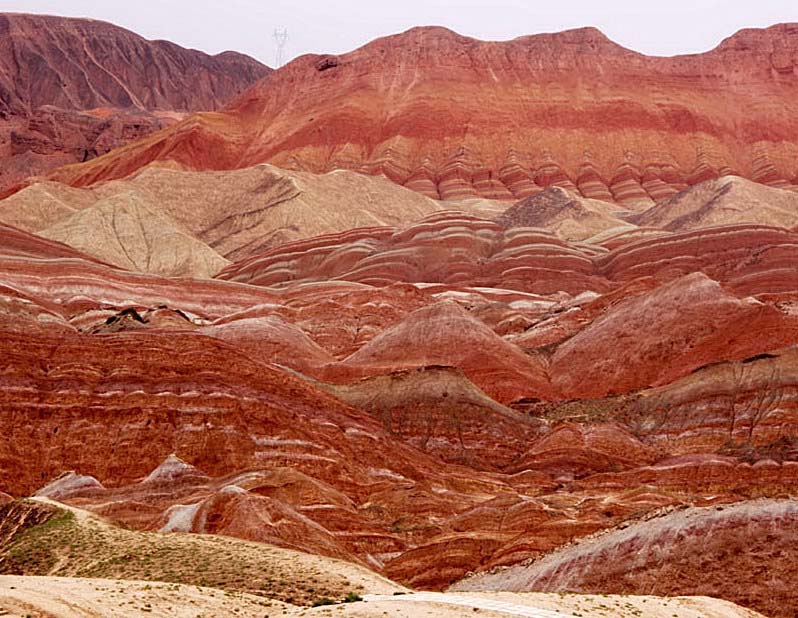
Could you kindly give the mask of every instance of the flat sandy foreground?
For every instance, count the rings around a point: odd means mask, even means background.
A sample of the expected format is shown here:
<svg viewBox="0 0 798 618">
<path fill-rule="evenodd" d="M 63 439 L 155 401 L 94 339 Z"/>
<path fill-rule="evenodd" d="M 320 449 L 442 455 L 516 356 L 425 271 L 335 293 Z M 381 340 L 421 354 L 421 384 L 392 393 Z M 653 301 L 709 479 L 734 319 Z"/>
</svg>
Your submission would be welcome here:
<svg viewBox="0 0 798 618">
<path fill-rule="evenodd" d="M 757 618 L 761 615 L 726 602 L 702 597 L 673 598 L 544 594 L 482 593 L 477 594 L 417 593 L 402 595 L 368 595 L 360 602 L 312 608 L 297 607 L 250 595 L 194 586 L 138 581 L 44 577 L 0 576 L 0 618 L 108 618 L 140 616 L 188 618 L 208 618 L 220 616 L 237 616 L 241 618 L 283 616 L 340 616 L 358 618 L 410 617 L 447 618 L 462 616 L 482 616 L 486 618 L 506 618 L 510 616 L 528 616 L 534 618 L 624 618 Z"/>
</svg>

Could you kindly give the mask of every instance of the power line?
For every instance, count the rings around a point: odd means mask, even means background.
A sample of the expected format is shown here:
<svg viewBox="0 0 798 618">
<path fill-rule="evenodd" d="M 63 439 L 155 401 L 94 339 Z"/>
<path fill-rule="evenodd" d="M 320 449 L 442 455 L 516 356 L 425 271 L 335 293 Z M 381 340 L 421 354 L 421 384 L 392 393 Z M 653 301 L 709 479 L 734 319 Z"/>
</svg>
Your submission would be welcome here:
<svg viewBox="0 0 798 618">
<path fill-rule="evenodd" d="M 288 39 L 288 33 L 287 29 L 280 30 L 275 28 L 273 36 L 276 44 L 275 68 L 278 68 L 282 66 L 284 62 L 285 49 Z"/>
</svg>

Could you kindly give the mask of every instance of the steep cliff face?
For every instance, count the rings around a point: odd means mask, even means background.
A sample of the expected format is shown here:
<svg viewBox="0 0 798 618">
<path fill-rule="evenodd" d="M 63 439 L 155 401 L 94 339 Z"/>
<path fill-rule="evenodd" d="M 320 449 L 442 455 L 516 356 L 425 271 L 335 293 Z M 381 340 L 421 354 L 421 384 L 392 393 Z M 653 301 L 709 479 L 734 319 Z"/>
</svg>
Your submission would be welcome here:
<svg viewBox="0 0 798 618">
<path fill-rule="evenodd" d="M 102 21 L 27 14 L 0 14 L 0 162 L 0 191 L 30 176 L 46 172 L 57 166 L 88 160 L 170 125 L 189 112 L 217 109 L 271 71 L 252 58 L 232 51 L 212 56 L 165 41 L 149 41 L 127 30 Z"/>
<path fill-rule="evenodd" d="M 41 106 L 50 105 L 63 109 L 84 110 L 104 107 L 180 111 L 215 110 L 267 73 L 268 69 L 252 58 L 233 52 L 211 56 L 196 50 L 186 49 L 167 41 L 149 41 L 123 28 L 102 21 L 27 14 L 0 14 L 0 113 L 28 115 Z"/>
<path fill-rule="evenodd" d="M 76 185 L 125 175 L 154 159 L 171 159 L 196 169 L 227 169 L 265 161 L 315 171 L 345 168 L 380 174 L 432 197 L 448 199 L 476 196 L 507 199 L 527 196 L 551 184 L 577 190 L 585 197 L 613 200 L 639 210 L 696 182 L 731 172 L 774 186 L 791 186 L 795 180 L 796 51 L 798 47 L 798 26 L 785 24 L 766 29 L 739 32 L 708 53 L 667 58 L 649 57 L 621 48 L 592 28 L 525 37 L 506 42 L 482 42 L 439 28 L 419 28 L 374 42 L 343 56 L 304 56 L 276 72 L 234 101 L 222 116 L 196 116 L 155 137 L 89 165 L 61 171 L 56 176 Z"/>
</svg>

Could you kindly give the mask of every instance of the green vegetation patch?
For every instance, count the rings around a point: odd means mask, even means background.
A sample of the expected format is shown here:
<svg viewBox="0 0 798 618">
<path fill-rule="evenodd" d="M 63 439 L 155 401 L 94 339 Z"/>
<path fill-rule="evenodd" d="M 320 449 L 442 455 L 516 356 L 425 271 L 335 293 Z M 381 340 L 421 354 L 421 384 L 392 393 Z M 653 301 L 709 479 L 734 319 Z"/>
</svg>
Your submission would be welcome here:
<svg viewBox="0 0 798 618">
<path fill-rule="evenodd" d="M 71 512 L 28 501 L 17 501 L 0 522 L 0 529 L 19 530 L 15 535 L 8 534 L 5 543 L 0 542 L 0 574 L 35 575 L 153 581 L 213 587 L 232 592 L 244 592 L 298 605 L 311 605 L 320 598 L 341 598 L 342 591 L 354 590 L 351 595 L 364 591 L 343 576 L 330 571 L 322 560 L 301 559 L 295 552 L 226 537 L 190 534 L 167 534 L 140 532 L 113 526 L 94 518 L 81 518 Z M 30 526 L 20 526 L 13 518 L 35 523 Z"/>
</svg>

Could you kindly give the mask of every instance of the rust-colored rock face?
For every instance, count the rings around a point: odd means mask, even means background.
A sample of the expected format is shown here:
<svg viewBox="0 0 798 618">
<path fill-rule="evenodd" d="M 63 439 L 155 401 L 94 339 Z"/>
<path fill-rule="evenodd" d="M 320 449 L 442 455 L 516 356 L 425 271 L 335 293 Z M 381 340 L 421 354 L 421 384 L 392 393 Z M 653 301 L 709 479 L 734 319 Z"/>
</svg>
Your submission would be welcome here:
<svg viewBox="0 0 798 618">
<path fill-rule="evenodd" d="M 432 197 L 446 199 L 473 197 L 500 199 L 522 198 L 553 184 L 576 191 L 585 197 L 615 201 L 638 211 L 693 184 L 730 173 L 782 188 L 795 182 L 797 87 L 795 57 L 798 46 L 798 25 L 784 24 L 763 30 L 744 30 L 730 37 L 709 53 L 668 58 L 648 57 L 620 47 L 593 28 L 524 37 L 508 42 L 480 42 L 441 28 L 420 28 L 375 41 L 352 53 L 336 57 L 308 56 L 298 59 L 242 95 L 220 116 L 195 116 L 131 148 L 79 167 L 59 171 L 55 177 L 77 186 L 127 175 L 154 159 L 173 160 L 192 169 L 228 169 L 265 162 L 319 172 L 342 168 L 378 174 Z"/>
<path fill-rule="evenodd" d="M 149 41 L 122 28 L 101 21 L 26 14 L 0 14 L 0 192 L 31 175 L 43 173 L 61 165 L 86 161 L 172 124 L 188 112 L 216 110 L 268 73 L 269 69 L 249 57 L 232 52 L 211 56 L 164 41 Z"/>
<path fill-rule="evenodd" d="M 416 29 L 340 57 L 304 57 L 265 78 L 223 111 L 199 114 L 86 163 L 60 169 L 51 180 L 34 179 L 0 203 L 0 503 L 36 492 L 140 529 L 229 535 L 348 560 L 417 588 L 481 587 L 720 596 L 780 618 L 798 613 L 794 582 L 795 496 L 798 489 L 798 193 L 794 190 L 796 142 L 795 26 L 740 32 L 707 54 L 653 59 L 622 49 L 591 29 L 492 43 L 477 42 L 441 29 Z M 214 83 L 192 74 L 233 57 L 188 61 L 171 46 L 96 34 L 108 26 L 87 21 L 43 31 L 57 47 L 37 43 L 24 16 L 5 20 L 25 48 L 45 59 L 88 29 L 112 60 L 120 49 L 141 50 L 168 75 L 199 81 L 197 105 L 216 106 Z M 41 121 L 27 153 L 58 157 L 47 145 L 92 136 L 119 144 L 91 123 L 103 117 L 68 86 L 41 94 L 50 106 L 24 110 Z M 133 138 L 156 108 L 165 124 L 190 103 L 154 87 L 138 95 L 135 70 L 121 94 L 97 78 L 98 105 L 128 106 Z M 33 101 L 7 88 L 15 110 Z"/>
<path fill-rule="evenodd" d="M 27 114 L 42 106 L 51 105 L 62 109 L 83 110 L 107 107 L 173 111 L 215 110 L 269 71 L 264 66 L 249 57 L 233 52 L 210 56 L 195 50 L 187 50 L 167 41 L 149 41 L 122 28 L 101 21 L 26 14 L 0 14 L 0 24 L 3 46 L 0 56 L 0 76 L 3 95 L 0 99 L 0 110 L 8 114 Z"/>
<path fill-rule="evenodd" d="M 551 554 L 529 566 L 521 566 L 463 581 L 454 588 L 459 591 L 492 590 L 543 590 L 553 592 L 587 592 L 638 594 L 645 590 L 647 594 L 667 596 L 718 596 L 752 606 L 769 615 L 785 615 L 785 608 L 794 607 L 798 601 L 795 588 L 772 584 L 765 573 L 776 574 L 790 572 L 795 562 L 798 504 L 793 500 L 762 500 L 738 505 L 681 510 L 613 531 Z"/>
<path fill-rule="evenodd" d="M 355 561 L 416 587 L 442 588 L 472 573 L 532 560 L 580 539 L 679 506 L 747 505 L 749 500 L 793 496 L 798 486 L 798 419 L 796 407 L 798 281 L 781 272 L 796 257 L 793 231 L 748 224 L 638 237 L 609 244 L 570 243 L 545 230 L 501 225 L 463 213 L 441 212 L 408 226 L 366 228 L 289 243 L 232 264 L 219 279 L 167 279 L 107 265 L 63 245 L 10 227 L 0 228 L 0 351 L 5 361 L 0 378 L 0 476 L 4 492 L 19 496 L 37 491 L 141 529 L 225 534 Z M 764 611 L 772 608 L 758 580 L 735 587 L 690 587 L 683 578 L 666 576 L 699 564 L 686 547 L 672 550 L 660 571 L 641 563 L 641 582 L 665 578 L 662 594 L 716 594 Z M 764 549 L 763 526 L 752 525 L 712 541 L 718 552 L 748 541 Z M 718 559 L 718 570 L 760 568 L 765 552 L 750 564 L 732 552 Z M 788 583 L 774 589 L 787 617 L 795 606 Z M 626 579 L 622 592 L 647 592 Z M 780 574 L 790 561 L 772 562 Z"/>
</svg>

